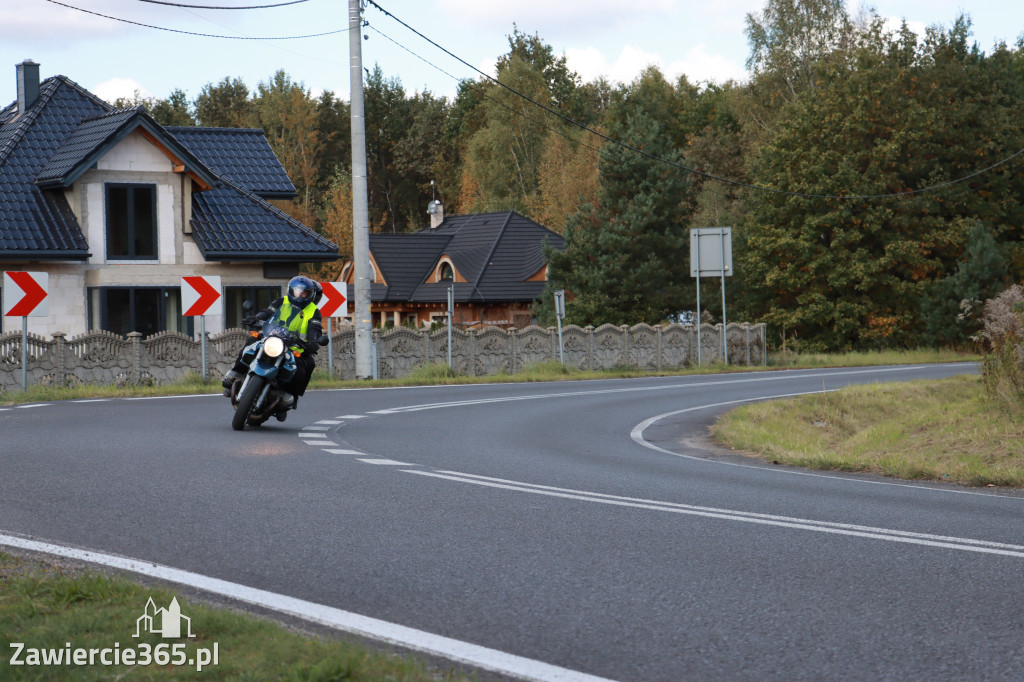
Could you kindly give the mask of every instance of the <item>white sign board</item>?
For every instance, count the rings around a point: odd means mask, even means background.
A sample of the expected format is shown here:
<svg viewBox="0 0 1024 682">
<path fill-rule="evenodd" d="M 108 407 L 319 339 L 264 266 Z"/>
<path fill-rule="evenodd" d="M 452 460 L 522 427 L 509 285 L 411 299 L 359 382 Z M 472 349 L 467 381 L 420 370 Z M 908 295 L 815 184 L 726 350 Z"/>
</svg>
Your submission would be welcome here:
<svg viewBox="0 0 1024 682">
<path fill-rule="evenodd" d="M 691 229 L 691 249 L 690 260 L 692 277 L 729 276 L 733 275 L 731 240 L 731 227 L 717 227 L 715 228 L 697 228 Z"/>
</svg>

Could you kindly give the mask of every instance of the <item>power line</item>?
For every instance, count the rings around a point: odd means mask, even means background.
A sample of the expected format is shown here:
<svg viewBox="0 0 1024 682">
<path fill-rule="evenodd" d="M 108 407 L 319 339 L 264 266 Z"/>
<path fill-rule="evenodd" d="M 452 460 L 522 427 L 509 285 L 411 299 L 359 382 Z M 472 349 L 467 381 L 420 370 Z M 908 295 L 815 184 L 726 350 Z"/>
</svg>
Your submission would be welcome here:
<svg viewBox="0 0 1024 682">
<path fill-rule="evenodd" d="M 340 29 L 321 33 L 304 35 L 259 37 L 238 36 L 218 35 L 187 31 L 152 25 L 103 14 L 64 3 L 57 0 L 45 0 L 53 4 L 92 15 L 137 26 L 187 35 L 222 39 L 245 40 L 290 40 L 312 38 L 325 36 L 348 32 L 349 28 Z"/>
<path fill-rule="evenodd" d="M 286 2 L 265 5 L 243 6 L 215 6 L 203 5 L 183 4 L 159 0 L 136 0 L 140 2 L 183 8 L 217 10 L 243 10 L 273 8 L 303 3 L 309 0 L 290 0 Z"/>
<path fill-rule="evenodd" d="M 429 38 L 382 7 L 373 0 L 365 1 L 381 12 L 435 47 L 495 84 L 506 89 L 521 98 L 570 124 L 599 137 L 606 141 L 672 167 L 710 179 L 740 187 L 787 196 L 802 198 L 847 200 L 862 200 L 892 198 L 910 196 L 940 189 L 961 183 L 988 172 L 1011 161 L 1024 154 L 1024 148 L 985 168 L 960 178 L 915 190 L 878 194 L 841 194 L 835 195 L 804 193 L 778 189 L 735 180 L 685 166 L 650 153 L 592 129 L 585 125 L 537 101 L 482 71 Z"/>
</svg>

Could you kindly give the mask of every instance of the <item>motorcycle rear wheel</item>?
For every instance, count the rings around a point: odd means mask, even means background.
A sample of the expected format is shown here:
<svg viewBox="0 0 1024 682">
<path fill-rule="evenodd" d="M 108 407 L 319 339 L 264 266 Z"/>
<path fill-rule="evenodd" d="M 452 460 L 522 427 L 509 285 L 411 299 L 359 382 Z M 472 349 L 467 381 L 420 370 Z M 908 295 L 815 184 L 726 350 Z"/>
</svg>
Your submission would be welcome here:
<svg viewBox="0 0 1024 682">
<path fill-rule="evenodd" d="M 232 426 L 234 430 L 242 430 L 246 424 L 249 416 L 253 409 L 256 400 L 262 391 L 266 381 L 262 376 L 254 375 L 250 377 L 248 382 L 239 396 L 235 412 L 232 418 Z"/>
</svg>

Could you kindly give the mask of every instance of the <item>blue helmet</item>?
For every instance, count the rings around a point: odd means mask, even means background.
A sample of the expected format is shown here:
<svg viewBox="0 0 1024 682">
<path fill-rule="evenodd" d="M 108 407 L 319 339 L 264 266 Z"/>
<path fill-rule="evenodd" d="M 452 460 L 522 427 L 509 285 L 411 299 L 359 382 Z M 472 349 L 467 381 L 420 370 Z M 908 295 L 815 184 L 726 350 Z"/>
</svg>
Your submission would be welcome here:
<svg viewBox="0 0 1024 682">
<path fill-rule="evenodd" d="M 299 275 L 291 279 L 288 284 L 287 295 L 290 304 L 300 309 L 304 308 L 308 304 L 316 301 L 319 297 L 318 295 L 319 287 L 316 282 L 307 277 Z"/>
</svg>

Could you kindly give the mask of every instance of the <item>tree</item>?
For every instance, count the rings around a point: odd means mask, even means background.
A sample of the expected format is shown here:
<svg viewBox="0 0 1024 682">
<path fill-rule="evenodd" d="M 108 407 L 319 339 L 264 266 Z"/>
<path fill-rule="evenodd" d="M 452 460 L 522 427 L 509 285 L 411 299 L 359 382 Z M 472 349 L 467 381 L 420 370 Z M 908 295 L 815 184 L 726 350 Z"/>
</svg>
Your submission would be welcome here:
<svg viewBox="0 0 1024 682">
<path fill-rule="evenodd" d="M 207 83 L 202 89 L 195 102 L 195 118 L 200 126 L 209 127 L 227 127 L 242 128 L 252 125 L 252 114 L 248 88 L 241 79 L 225 77 L 219 84 Z"/>
<path fill-rule="evenodd" d="M 689 253 L 688 220 L 692 210 L 692 186 L 687 176 L 678 169 L 620 145 L 609 145 L 599 164 L 601 184 L 595 203 L 587 205 L 569 219 L 565 227 L 566 251 L 547 250 L 550 261 L 548 293 L 563 287 L 571 292 L 571 300 L 567 305 L 567 320 L 580 325 L 608 323 L 619 324 L 658 323 L 690 306 L 692 297 L 688 267 Z M 620 135 L 628 145 L 679 164 L 682 160 L 665 135 L 662 122 L 651 117 L 640 105 L 625 120 Z"/>
<path fill-rule="evenodd" d="M 563 233 L 568 218 L 579 210 L 581 206 L 594 203 L 599 186 L 598 159 L 602 141 L 589 134 L 580 133 L 570 136 L 565 136 L 551 132 L 543 150 L 538 173 L 539 194 L 530 210 L 534 219 L 555 232 Z M 584 143 L 589 137 L 590 143 Z"/>
<path fill-rule="evenodd" d="M 151 114 L 158 123 L 165 126 L 196 126 L 196 121 L 192 114 L 186 93 L 179 89 L 174 89 L 166 100 L 157 100 L 149 110 Z"/>
</svg>

